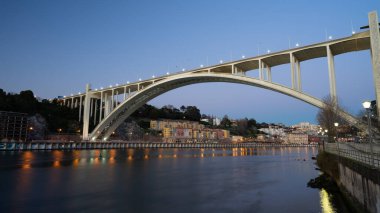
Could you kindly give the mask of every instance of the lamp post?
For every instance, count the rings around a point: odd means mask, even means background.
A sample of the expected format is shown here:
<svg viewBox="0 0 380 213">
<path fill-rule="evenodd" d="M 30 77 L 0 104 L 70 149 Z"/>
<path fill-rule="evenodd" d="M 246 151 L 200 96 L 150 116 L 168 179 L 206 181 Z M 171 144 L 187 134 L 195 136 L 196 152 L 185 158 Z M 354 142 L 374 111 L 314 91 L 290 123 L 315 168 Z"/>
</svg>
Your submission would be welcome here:
<svg viewBox="0 0 380 213">
<path fill-rule="evenodd" d="M 31 125 L 27 130 L 28 134 L 27 138 L 30 140 L 32 140 L 32 133 L 34 129 Z"/>
<path fill-rule="evenodd" d="M 364 101 L 362 104 L 364 108 L 365 108 L 367 113 L 368 129 L 368 135 L 370 147 L 371 155 L 371 163 L 373 167 L 374 165 L 373 152 L 372 137 L 372 133 L 371 128 L 372 130 L 371 123 L 371 102 L 369 101 Z"/>
<path fill-rule="evenodd" d="M 338 138 L 337 127 L 338 129 L 339 123 L 337 122 L 334 123 L 336 134 L 335 140 L 337 144 L 338 153 L 338 157 L 340 154 L 339 143 Z"/>
</svg>

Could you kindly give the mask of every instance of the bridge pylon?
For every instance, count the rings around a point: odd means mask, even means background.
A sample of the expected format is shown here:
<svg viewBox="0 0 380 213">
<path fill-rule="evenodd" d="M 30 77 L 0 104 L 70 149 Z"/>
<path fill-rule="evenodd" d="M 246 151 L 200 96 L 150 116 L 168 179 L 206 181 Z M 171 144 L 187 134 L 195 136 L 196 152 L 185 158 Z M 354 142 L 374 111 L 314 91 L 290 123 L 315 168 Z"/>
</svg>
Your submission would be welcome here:
<svg viewBox="0 0 380 213">
<path fill-rule="evenodd" d="M 376 11 L 373 11 L 368 14 L 369 19 L 370 37 L 370 42 L 371 56 L 373 71 L 373 76 L 376 95 L 377 107 L 377 114 L 379 117 L 380 113 L 380 61 L 380 36 L 379 27 L 378 16 Z"/>
<path fill-rule="evenodd" d="M 86 87 L 86 95 L 84 100 L 84 104 L 83 121 L 83 129 L 82 140 L 86 140 L 85 141 L 89 140 L 88 136 L 89 128 L 90 110 L 90 101 L 91 97 L 90 92 L 90 84 L 87 84 Z"/>
</svg>

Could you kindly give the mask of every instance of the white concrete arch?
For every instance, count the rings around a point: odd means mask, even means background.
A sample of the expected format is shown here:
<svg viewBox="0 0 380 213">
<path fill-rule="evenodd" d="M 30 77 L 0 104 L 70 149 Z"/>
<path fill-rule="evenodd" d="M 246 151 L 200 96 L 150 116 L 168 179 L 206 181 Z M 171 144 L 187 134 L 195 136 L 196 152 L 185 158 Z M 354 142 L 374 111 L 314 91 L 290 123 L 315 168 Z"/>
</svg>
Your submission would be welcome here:
<svg viewBox="0 0 380 213">
<path fill-rule="evenodd" d="M 309 95 L 275 83 L 245 76 L 217 73 L 185 73 L 169 77 L 165 79 L 150 85 L 139 91 L 127 99 L 119 105 L 98 124 L 89 137 L 90 140 L 97 140 L 101 135 L 101 140 L 107 140 L 114 130 L 137 109 L 152 99 L 168 91 L 187 85 L 206 82 L 226 82 L 243 84 L 266 89 L 281 93 L 308 103 L 319 108 L 324 107 L 324 103 L 320 100 Z M 357 124 L 357 119 L 353 116 L 341 110 L 340 114 L 347 122 L 353 125 Z"/>
</svg>

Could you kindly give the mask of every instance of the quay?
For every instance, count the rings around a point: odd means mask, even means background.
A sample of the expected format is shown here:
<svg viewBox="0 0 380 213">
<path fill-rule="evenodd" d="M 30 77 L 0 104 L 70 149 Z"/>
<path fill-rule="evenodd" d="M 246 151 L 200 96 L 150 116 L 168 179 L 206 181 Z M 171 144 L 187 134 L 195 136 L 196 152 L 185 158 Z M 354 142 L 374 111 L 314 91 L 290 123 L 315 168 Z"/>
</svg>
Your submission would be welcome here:
<svg viewBox="0 0 380 213">
<path fill-rule="evenodd" d="M 70 150 L 93 149 L 114 149 L 137 148 L 236 148 L 259 147 L 281 147 L 318 146 L 311 144 L 286 144 L 264 143 L 162 143 L 164 142 L 153 143 L 134 141 L 130 141 L 88 142 L 73 142 L 51 141 L 33 141 L 31 142 L 0 142 L 0 151 L 33 150 Z"/>
<path fill-rule="evenodd" d="M 317 157 L 317 164 L 322 171 L 333 179 L 346 199 L 353 205 L 350 207 L 358 212 L 369 212 L 373 213 L 380 212 L 380 145 L 375 143 L 372 144 L 368 143 L 346 143 L 336 142 L 334 143 L 325 143 L 319 146 L 319 153 Z"/>
</svg>

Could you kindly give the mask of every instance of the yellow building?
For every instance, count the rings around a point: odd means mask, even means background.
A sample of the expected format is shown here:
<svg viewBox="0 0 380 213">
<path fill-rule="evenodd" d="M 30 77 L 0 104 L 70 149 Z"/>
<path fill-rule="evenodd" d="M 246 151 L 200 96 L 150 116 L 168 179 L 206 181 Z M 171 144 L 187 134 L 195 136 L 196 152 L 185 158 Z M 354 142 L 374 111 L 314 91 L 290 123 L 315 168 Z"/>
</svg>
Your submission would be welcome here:
<svg viewBox="0 0 380 213">
<path fill-rule="evenodd" d="M 230 138 L 230 134 L 229 130 L 222 130 L 223 132 L 223 137 L 226 138 Z"/>
<path fill-rule="evenodd" d="M 236 142 L 239 143 L 244 141 L 244 137 L 242 136 L 232 136 L 232 142 Z"/>
<path fill-rule="evenodd" d="M 173 129 L 171 128 L 166 127 L 168 128 L 163 128 L 162 133 L 163 131 L 163 137 L 166 138 L 174 136 L 173 135 Z"/>
<path fill-rule="evenodd" d="M 215 129 L 205 129 L 203 124 L 198 124 L 200 123 L 194 121 L 178 120 L 170 120 L 164 119 L 166 120 L 150 120 L 150 129 L 158 131 L 162 131 L 163 141 L 168 142 L 200 142 L 221 140 L 225 139 L 229 139 L 230 135 L 229 130 Z"/>
<path fill-rule="evenodd" d="M 158 131 L 162 131 L 165 128 L 185 128 L 201 130 L 204 129 L 204 125 L 202 124 L 198 124 L 200 123 L 195 121 L 179 120 L 171 120 L 165 119 L 163 120 L 151 120 L 150 123 L 150 128 Z"/>
</svg>

